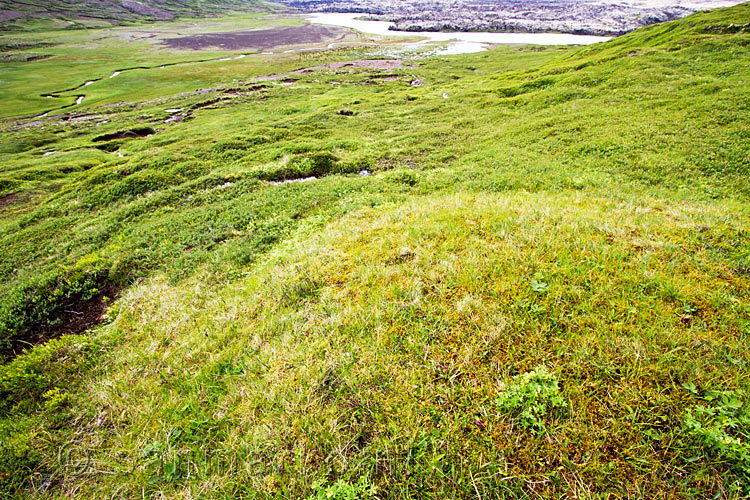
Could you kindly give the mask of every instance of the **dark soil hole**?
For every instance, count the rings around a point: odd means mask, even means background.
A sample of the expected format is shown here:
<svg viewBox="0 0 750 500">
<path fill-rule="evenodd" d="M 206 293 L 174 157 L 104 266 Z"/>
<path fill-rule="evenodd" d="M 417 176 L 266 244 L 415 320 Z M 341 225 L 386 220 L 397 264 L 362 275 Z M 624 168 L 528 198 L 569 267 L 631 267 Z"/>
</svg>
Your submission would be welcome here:
<svg viewBox="0 0 750 500">
<path fill-rule="evenodd" d="M 117 132 L 109 134 L 105 134 L 94 138 L 92 142 L 107 142 L 120 139 L 146 137 L 155 134 L 156 132 L 152 127 L 138 127 L 131 129 Z"/>
<path fill-rule="evenodd" d="M 217 104 L 222 100 L 218 98 L 214 99 L 213 99 L 199 103 L 196 104 L 190 107 L 191 110 L 195 110 L 204 108 Z"/>
<path fill-rule="evenodd" d="M 4 345 L 0 357 L 6 362 L 14 358 L 30 347 L 64 335 L 71 335 L 83 333 L 100 323 L 106 311 L 116 298 L 120 288 L 113 284 L 107 284 L 97 295 L 85 300 L 80 298 L 64 305 L 61 309 L 60 314 L 54 324 L 35 325 L 24 334 L 9 339 L 8 344 Z"/>
<path fill-rule="evenodd" d="M 18 194 L 13 193 L 4 196 L 0 196 L 0 208 L 6 207 L 7 206 L 15 202 L 18 198 Z"/>
</svg>

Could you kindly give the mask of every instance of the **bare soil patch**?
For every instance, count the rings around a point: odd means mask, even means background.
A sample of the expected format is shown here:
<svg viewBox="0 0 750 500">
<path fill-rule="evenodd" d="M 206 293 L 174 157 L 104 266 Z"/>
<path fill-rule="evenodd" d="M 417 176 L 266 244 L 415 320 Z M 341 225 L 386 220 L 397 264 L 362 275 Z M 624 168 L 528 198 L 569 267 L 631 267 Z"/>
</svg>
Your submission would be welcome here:
<svg viewBox="0 0 750 500">
<path fill-rule="evenodd" d="M 19 355 L 31 346 L 38 345 L 53 339 L 66 335 L 82 334 L 101 322 L 108 308 L 115 300 L 119 291 L 117 286 L 108 283 L 99 294 L 87 300 L 79 299 L 65 305 L 54 325 L 46 324 L 38 325 L 21 336 L 9 339 L 9 345 L 0 352 L 0 359 L 4 358 L 7 361 Z"/>
<path fill-rule="evenodd" d="M 18 194 L 12 193 L 14 194 L 9 194 L 4 196 L 0 196 L 0 208 L 6 207 L 7 206 L 15 202 L 18 198 Z"/>
<path fill-rule="evenodd" d="M 94 138 L 92 142 L 107 142 L 120 139 L 146 137 L 155 134 L 155 130 L 149 127 L 141 127 L 109 134 L 105 134 Z"/>
<path fill-rule="evenodd" d="M 180 49 L 199 50 L 210 48 L 218 48 L 226 50 L 244 50 L 249 49 L 264 50 L 282 46 L 304 44 L 328 42 L 343 38 L 349 31 L 344 29 L 326 26 L 314 25 L 304 25 L 302 26 L 281 27 L 272 29 L 203 34 L 167 39 L 162 42 L 170 48 Z"/>
</svg>

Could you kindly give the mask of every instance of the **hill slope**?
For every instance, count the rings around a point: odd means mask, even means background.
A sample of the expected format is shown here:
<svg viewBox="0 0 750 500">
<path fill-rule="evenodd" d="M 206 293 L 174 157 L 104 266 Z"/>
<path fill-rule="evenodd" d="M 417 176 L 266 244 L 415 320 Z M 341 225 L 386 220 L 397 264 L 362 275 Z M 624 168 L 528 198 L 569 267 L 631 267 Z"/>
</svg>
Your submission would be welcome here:
<svg viewBox="0 0 750 500">
<path fill-rule="evenodd" d="M 597 46 L 583 48 L 500 47 L 488 52 L 401 62 L 363 56 L 361 49 L 210 61 L 190 67 L 205 87 L 120 103 L 119 98 L 190 77 L 181 67 L 145 69 L 126 82 L 130 94 L 116 94 L 117 76 L 86 87 L 88 105 L 31 120 L 5 120 L 0 152 L 0 330 L 8 363 L 0 367 L 0 484 L 8 496 L 200 498 L 741 497 L 750 491 L 750 3 L 649 27 Z M 29 347 L 59 333 L 80 331 L 75 321 L 115 299 L 98 328 Z"/>
<path fill-rule="evenodd" d="M 100 21 L 114 24 L 127 20 L 171 20 L 178 16 L 197 17 L 221 14 L 231 10 L 254 10 L 267 7 L 267 3 L 260 0 L 212 0 L 208 1 L 186 0 L 80 0 L 73 2 L 61 0 L 30 1 L 0 0 L 0 19 L 3 23 L 3 30 L 11 29 L 16 22 L 32 19 L 53 19 L 83 21 Z"/>
</svg>

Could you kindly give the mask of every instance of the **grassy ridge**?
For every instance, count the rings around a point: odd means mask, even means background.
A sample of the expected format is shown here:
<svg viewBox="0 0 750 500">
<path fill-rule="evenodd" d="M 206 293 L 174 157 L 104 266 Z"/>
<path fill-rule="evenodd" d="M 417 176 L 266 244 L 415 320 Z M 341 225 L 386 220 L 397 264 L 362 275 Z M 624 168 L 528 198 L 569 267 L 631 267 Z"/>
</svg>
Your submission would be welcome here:
<svg viewBox="0 0 750 500">
<path fill-rule="evenodd" d="M 74 29 L 99 27 L 146 20 L 172 20 L 179 17 L 199 17 L 223 15 L 232 10 L 244 11 L 253 10 L 275 10 L 280 7 L 261 0 L 216 0 L 206 1 L 184 0 L 169 0 L 130 2 L 108 1 L 85 1 L 70 2 L 59 0 L 31 1 L 0 0 L 0 14 L 4 19 L 1 31 L 24 31 L 30 29 Z"/>
<path fill-rule="evenodd" d="M 2 191 L 15 197 L 0 213 L 3 336 L 10 341 L 67 318 L 67 305 L 114 284 L 127 289 L 108 314 L 108 323 L 89 335 L 64 337 L 14 359 L 0 370 L 3 491 L 28 494 L 106 496 L 341 498 L 591 496 L 740 497 L 750 486 L 747 337 L 750 333 L 750 250 L 748 89 L 750 5 L 742 5 L 647 28 L 598 46 L 567 49 L 499 48 L 485 53 L 419 60 L 419 66 L 393 70 L 347 67 L 295 75 L 292 85 L 248 84 L 271 66 L 250 57 L 230 62 L 235 82 L 210 62 L 205 82 L 220 88 L 209 93 L 135 101 L 72 118 L 4 132 Z M 363 56 L 361 48 L 286 57 L 273 72 Z M 95 142 L 104 135 L 148 127 L 158 134 Z M 313 176 L 318 180 L 286 184 L 268 183 Z M 188 111 L 183 122 L 163 123 L 171 116 Z M 411 74 L 426 84 L 414 89 Z"/>
</svg>

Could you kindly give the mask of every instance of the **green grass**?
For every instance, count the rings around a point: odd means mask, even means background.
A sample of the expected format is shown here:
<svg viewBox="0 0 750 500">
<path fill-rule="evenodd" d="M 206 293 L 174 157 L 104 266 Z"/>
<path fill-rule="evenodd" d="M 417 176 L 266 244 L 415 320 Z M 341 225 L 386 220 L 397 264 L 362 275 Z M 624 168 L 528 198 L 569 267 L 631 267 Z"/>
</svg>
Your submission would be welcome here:
<svg viewBox="0 0 750 500">
<path fill-rule="evenodd" d="M 17 60 L 0 64 L 0 99 L 3 103 L 0 118 L 37 115 L 49 110 L 74 103 L 77 95 L 85 93 L 89 104 L 107 104 L 161 97 L 187 92 L 219 82 L 227 83 L 226 74 L 243 75 L 263 68 L 262 74 L 277 66 L 279 60 L 270 64 L 266 59 L 219 61 L 238 53 L 223 51 L 202 52 L 168 50 L 160 43 L 165 39 L 183 35 L 242 30 L 248 30 L 300 24 L 302 20 L 287 18 L 269 18 L 267 13 L 244 13 L 215 18 L 169 23 L 151 23 L 108 29 L 45 32 L 41 34 L 28 32 L 0 37 L 0 42 L 11 49 Z M 151 68 L 124 73 L 114 78 L 109 77 L 116 71 L 128 68 Z M 77 87 L 86 81 L 99 80 L 79 91 L 58 92 Z M 44 59 L 25 62 L 27 54 L 48 56 Z M 202 65 L 171 65 L 206 60 L 215 61 Z M 60 97 L 52 99 L 41 96 L 59 93 Z"/>
<path fill-rule="evenodd" d="M 257 76 L 369 56 L 366 46 L 198 64 L 184 82 L 179 71 L 134 73 L 86 87 L 87 99 L 70 117 L 12 131 L 29 118 L 4 121 L 0 193 L 18 196 L 0 210 L 1 336 L 16 351 L 38 331 L 69 319 L 68 307 L 115 285 L 122 291 L 99 328 L 29 349 L 0 368 L 0 485 L 6 496 L 220 498 L 446 498 L 613 497 L 738 498 L 749 493 L 747 340 L 750 333 L 750 219 L 748 79 L 750 32 L 732 27 L 750 22 L 750 5 L 746 4 L 640 30 L 605 44 L 580 48 L 501 47 L 478 54 L 417 60 L 418 66 L 388 71 L 348 67 L 294 75 L 292 85 L 243 86 Z M 157 134 L 105 143 L 94 138 L 147 126 Z M 163 123 L 179 107 L 193 112 L 180 123 Z M 89 33 L 54 46 L 67 53 Z M 205 94 L 178 96 L 199 86 L 218 88 Z M 268 182 L 310 176 L 317 180 L 288 184 Z M 18 116 L 25 105 L 19 100 L 6 116 Z M 142 45 L 121 45 L 123 55 Z M 412 73 L 426 85 L 411 87 Z M 5 97 L 22 90 L 12 83 Z"/>
</svg>

